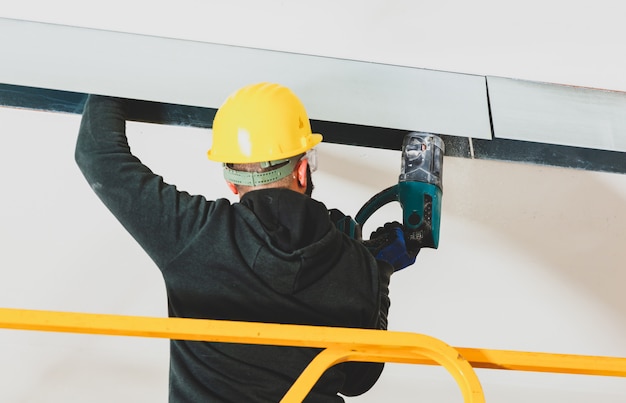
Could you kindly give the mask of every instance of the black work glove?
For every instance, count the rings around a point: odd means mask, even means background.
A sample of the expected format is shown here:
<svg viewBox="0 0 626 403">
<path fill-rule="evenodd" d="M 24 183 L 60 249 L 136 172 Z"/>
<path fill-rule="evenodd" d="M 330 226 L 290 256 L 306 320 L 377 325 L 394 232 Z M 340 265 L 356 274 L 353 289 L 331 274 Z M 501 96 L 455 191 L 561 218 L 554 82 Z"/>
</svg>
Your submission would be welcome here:
<svg viewBox="0 0 626 403">
<path fill-rule="evenodd" d="M 361 240 L 362 236 L 361 231 L 361 227 L 351 216 L 347 216 L 337 209 L 329 209 L 329 215 L 330 221 L 334 224 L 337 229 L 347 235 L 353 239 Z"/>
<path fill-rule="evenodd" d="M 408 250 L 404 234 L 403 226 L 398 222 L 390 222 L 379 228 L 370 235 L 370 240 L 364 241 L 364 244 L 370 251 L 375 258 L 389 263 L 394 267 L 394 271 L 401 270 L 411 265 L 415 262 L 418 251 Z"/>
</svg>

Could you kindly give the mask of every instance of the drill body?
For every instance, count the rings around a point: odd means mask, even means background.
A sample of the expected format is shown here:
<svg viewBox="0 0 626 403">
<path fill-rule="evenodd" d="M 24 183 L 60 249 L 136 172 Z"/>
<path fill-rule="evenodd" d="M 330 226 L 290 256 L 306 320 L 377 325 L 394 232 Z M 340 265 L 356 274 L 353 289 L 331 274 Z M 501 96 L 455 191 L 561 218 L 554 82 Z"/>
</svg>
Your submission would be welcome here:
<svg viewBox="0 0 626 403">
<path fill-rule="evenodd" d="M 399 202 L 402 207 L 404 232 L 407 249 L 419 250 L 424 247 L 437 249 L 439 241 L 442 193 L 442 175 L 444 148 L 444 144 L 440 137 L 433 134 L 420 132 L 413 132 L 406 135 L 403 142 L 401 172 L 398 183 L 380 192 L 363 205 L 355 217 L 355 221 L 362 226 L 373 213 L 385 204 L 394 201 Z"/>
</svg>

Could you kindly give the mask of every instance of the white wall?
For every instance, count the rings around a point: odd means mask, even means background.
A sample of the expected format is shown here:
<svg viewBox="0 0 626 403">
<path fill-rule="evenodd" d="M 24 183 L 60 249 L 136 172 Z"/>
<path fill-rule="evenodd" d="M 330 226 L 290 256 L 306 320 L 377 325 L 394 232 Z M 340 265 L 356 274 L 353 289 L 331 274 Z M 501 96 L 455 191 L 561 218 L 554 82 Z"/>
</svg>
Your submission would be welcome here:
<svg viewBox="0 0 626 403">
<path fill-rule="evenodd" d="M 441 248 L 423 251 L 415 265 L 392 278 L 390 328 L 429 334 L 454 346 L 626 357 L 626 298 L 624 294 L 626 251 L 626 176 L 511 163 L 445 158 Z M 0 108 L 0 176 L 4 185 L 0 234 L 0 306 L 6 307 L 163 316 L 167 313 L 164 289 L 158 270 L 97 199 L 76 168 L 72 157 L 80 116 Z M 168 350 L 164 340 L 0 330 L 0 402 L 166 402 Z M 228 195 L 219 166 L 204 159 L 211 138 L 208 130 L 130 123 L 129 132 L 132 147 L 142 160 L 181 189 L 213 198 Z M 400 152 L 324 144 L 320 145 L 320 169 L 315 176 L 317 198 L 352 215 L 373 194 L 397 181 Z M 626 400 L 626 379 L 618 378 L 477 370 L 488 402 L 622 402 Z M 380 382 L 367 394 L 352 401 L 435 402 L 463 401 L 453 379 L 442 368 L 389 364 Z M 393 205 L 374 215 L 372 225 L 399 218 L 399 208 Z"/>
</svg>

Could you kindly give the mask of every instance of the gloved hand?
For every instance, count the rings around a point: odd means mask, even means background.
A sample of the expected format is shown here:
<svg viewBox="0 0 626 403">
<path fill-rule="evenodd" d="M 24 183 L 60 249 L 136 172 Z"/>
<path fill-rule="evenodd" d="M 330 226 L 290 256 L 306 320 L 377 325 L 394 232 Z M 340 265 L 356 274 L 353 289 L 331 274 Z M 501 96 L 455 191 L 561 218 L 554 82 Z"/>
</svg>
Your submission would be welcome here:
<svg viewBox="0 0 626 403">
<path fill-rule="evenodd" d="M 407 247 L 404 235 L 403 226 L 397 222 L 390 222 L 379 228 L 370 235 L 370 239 L 363 242 L 375 258 L 389 263 L 394 267 L 394 271 L 401 270 L 413 264 L 419 251 L 407 250 Z"/>
<path fill-rule="evenodd" d="M 329 209 L 329 217 L 331 221 L 335 226 L 339 230 L 347 235 L 353 239 L 361 240 L 362 236 L 361 231 L 361 227 L 352 217 L 344 215 L 342 212 L 337 209 Z"/>
</svg>

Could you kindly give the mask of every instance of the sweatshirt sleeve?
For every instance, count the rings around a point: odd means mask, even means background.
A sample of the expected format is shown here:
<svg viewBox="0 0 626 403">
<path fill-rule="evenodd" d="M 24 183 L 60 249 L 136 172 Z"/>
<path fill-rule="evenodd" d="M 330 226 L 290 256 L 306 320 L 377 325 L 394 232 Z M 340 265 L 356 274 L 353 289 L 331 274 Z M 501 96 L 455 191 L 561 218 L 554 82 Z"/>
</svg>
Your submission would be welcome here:
<svg viewBox="0 0 626 403">
<path fill-rule="evenodd" d="M 136 157 L 132 154 L 126 136 L 125 102 L 121 99 L 90 95 L 86 102 L 80 126 L 75 152 L 75 161 L 92 189 L 105 205 L 150 256 L 159 267 L 163 268 L 185 245 L 207 218 L 212 203 L 200 196 L 192 196 L 185 192 L 179 192 L 176 187 L 165 183 L 162 177 L 155 174 Z"/>
<path fill-rule="evenodd" d="M 384 363 L 354 362 L 347 362 L 342 364 L 346 377 L 342 389 L 339 391 L 346 396 L 357 396 L 369 391 L 378 380 L 381 375 L 384 368 Z M 380 330 L 387 330 L 387 317 L 390 306 L 389 289 L 390 278 L 393 272 L 393 268 L 389 263 L 382 261 L 377 261 L 378 271 L 378 280 L 379 302 L 376 328 Z"/>
</svg>

